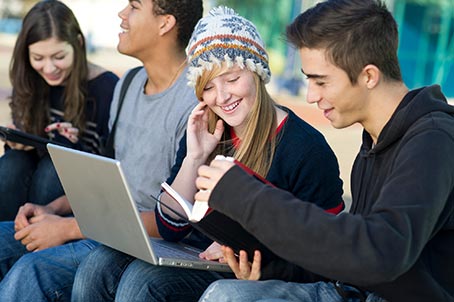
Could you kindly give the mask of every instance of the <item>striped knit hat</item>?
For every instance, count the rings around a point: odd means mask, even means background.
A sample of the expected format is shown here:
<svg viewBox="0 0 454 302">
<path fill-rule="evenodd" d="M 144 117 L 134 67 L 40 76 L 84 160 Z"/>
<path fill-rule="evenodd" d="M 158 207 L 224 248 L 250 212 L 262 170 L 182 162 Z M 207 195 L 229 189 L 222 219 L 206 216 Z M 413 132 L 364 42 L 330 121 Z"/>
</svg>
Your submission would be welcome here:
<svg viewBox="0 0 454 302">
<path fill-rule="evenodd" d="M 233 9 L 222 6 L 211 9 L 208 15 L 200 20 L 197 24 L 188 45 L 188 62 L 189 66 L 188 75 L 189 85 L 194 87 L 198 79 L 202 74 L 204 70 L 211 70 L 214 64 L 220 65 L 224 61 L 229 68 L 236 64 L 242 69 L 246 68 L 251 71 L 259 75 L 262 80 L 267 84 L 270 80 L 271 74 L 268 62 L 268 56 L 265 50 L 264 44 L 254 24 L 248 20 L 238 15 Z"/>
</svg>

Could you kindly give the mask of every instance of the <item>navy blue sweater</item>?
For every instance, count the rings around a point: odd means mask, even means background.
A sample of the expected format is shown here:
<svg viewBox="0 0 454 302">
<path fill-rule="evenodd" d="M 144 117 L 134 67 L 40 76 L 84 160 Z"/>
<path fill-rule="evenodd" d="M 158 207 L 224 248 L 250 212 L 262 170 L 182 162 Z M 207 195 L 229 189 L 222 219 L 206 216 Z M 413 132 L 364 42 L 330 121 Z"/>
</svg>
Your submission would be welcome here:
<svg viewBox="0 0 454 302">
<path fill-rule="evenodd" d="M 102 145 L 107 138 L 109 130 L 108 125 L 110 106 L 113 96 L 115 86 L 119 78 L 113 72 L 107 71 L 87 82 L 87 95 L 85 112 L 86 120 L 86 126 L 85 130 L 79 137 L 79 142 L 74 144 L 74 148 L 83 150 L 89 152 L 100 154 Z M 64 101 L 63 96 L 64 90 L 64 86 L 53 86 L 50 90 L 50 105 L 51 123 L 65 121 L 63 117 L 64 113 Z M 69 144 L 69 140 L 57 134 L 54 140 L 63 142 Z"/>
<path fill-rule="evenodd" d="M 323 209 L 338 212 L 343 209 L 342 192 L 342 182 L 339 177 L 339 171 L 337 159 L 321 133 L 298 117 L 290 109 L 282 108 L 288 112 L 288 117 L 278 134 L 276 151 L 266 179 L 277 187 L 290 192 L 299 199 L 310 200 L 315 204 Z M 176 221 L 156 208 L 155 212 L 159 231 L 163 238 L 170 241 L 179 241 L 189 234 L 192 228 L 182 221 Z M 180 145 L 177 160 L 168 183 L 172 183 L 180 167 L 186 152 L 186 142 L 184 137 Z M 211 243 L 207 238 L 199 247 L 204 248 Z"/>
</svg>

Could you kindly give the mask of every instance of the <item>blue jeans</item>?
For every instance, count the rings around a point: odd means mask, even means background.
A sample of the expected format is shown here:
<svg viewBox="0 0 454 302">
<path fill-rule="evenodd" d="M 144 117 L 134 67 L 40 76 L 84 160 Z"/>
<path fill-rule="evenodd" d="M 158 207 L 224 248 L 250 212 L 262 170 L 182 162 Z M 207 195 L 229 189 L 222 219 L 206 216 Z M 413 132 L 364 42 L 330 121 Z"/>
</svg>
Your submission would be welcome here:
<svg viewBox="0 0 454 302">
<path fill-rule="evenodd" d="M 156 266 L 140 260 L 105 246 L 100 246 L 89 254 L 79 267 L 74 283 L 72 299 L 73 302 L 106 301 L 128 302 L 137 301 L 197 301 L 205 289 L 214 281 L 232 275 L 206 271 L 172 267 Z"/>
<path fill-rule="evenodd" d="M 18 210 L 20 206 L 27 202 L 31 202 L 37 204 L 44 205 L 65 194 L 48 152 L 43 155 L 38 155 L 36 150 L 28 151 L 23 151 L 8 149 L 0 159 L 0 221 L 11 221 L 15 219 Z"/>
<path fill-rule="evenodd" d="M 13 222 L 0 222 L 0 300 L 3 302 L 32 301 L 36 302 L 43 301 L 70 301 L 72 287 L 77 268 L 82 260 L 98 243 L 91 240 L 80 240 L 67 243 L 63 245 L 35 252 L 28 252 L 22 244 L 14 239 L 14 226 Z"/>
<path fill-rule="evenodd" d="M 225 302 L 229 301 L 242 302 L 256 301 L 265 302 L 282 302 L 286 301 L 303 302 L 359 302 L 360 300 L 356 298 L 351 298 L 344 300 L 337 292 L 333 283 L 326 282 L 306 283 L 294 283 L 277 280 L 259 281 L 229 280 L 218 280 L 209 286 L 198 302 Z M 387 302 L 373 294 L 368 294 L 366 302 Z M 347 286 L 347 289 L 354 290 L 353 288 Z"/>
</svg>

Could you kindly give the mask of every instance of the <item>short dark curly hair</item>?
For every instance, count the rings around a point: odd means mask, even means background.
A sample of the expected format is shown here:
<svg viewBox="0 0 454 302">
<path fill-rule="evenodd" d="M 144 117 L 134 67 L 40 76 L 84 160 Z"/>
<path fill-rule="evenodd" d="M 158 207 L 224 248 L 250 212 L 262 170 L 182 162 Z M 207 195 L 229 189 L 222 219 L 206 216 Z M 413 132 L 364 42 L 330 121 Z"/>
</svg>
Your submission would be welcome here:
<svg viewBox="0 0 454 302">
<path fill-rule="evenodd" d="M 152 0 L 154 4 L 154 13 L 157 15 L 162 15 L 167 14 L 172 15 L 175 17 L 178 29 L 178 42 L 181 47 L 185 48 L 187 45 L 192 34 L 194 28 L 196 24 L 203 14 L 203 0 Z"/>
</svg>

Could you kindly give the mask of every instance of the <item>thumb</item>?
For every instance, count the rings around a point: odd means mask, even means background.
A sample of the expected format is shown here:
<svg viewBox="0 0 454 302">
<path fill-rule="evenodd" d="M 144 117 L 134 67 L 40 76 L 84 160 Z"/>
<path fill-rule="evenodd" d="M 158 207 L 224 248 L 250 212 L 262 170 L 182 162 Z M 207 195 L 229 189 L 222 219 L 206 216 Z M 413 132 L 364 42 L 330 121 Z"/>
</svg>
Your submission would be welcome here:
<svg viewBox="0 0 454 302">
<path fill-rule="evenodd" d="M 16 216 L 15 223 L 15 229 L 18 230 L 19 230 L 29 225 L 29 223 L 27 217 L 24 215 L 20 214 Z"/>
<path fill-rule="evenodd" d="M 216 124 L 216 126 L 215 130 L 213 134 L 215 138 L 219 141 L 221 140 L 224 129 L 224 123 L 222 119 L 219 119 Z"/>
<path fill-rule="evenodd" d="M 44 219 L 45 215 L 36 215 L 38 216 L 34 216 L 29 219 L 30 223 L 32 224 L 42 221 Z"/>
</svg>

